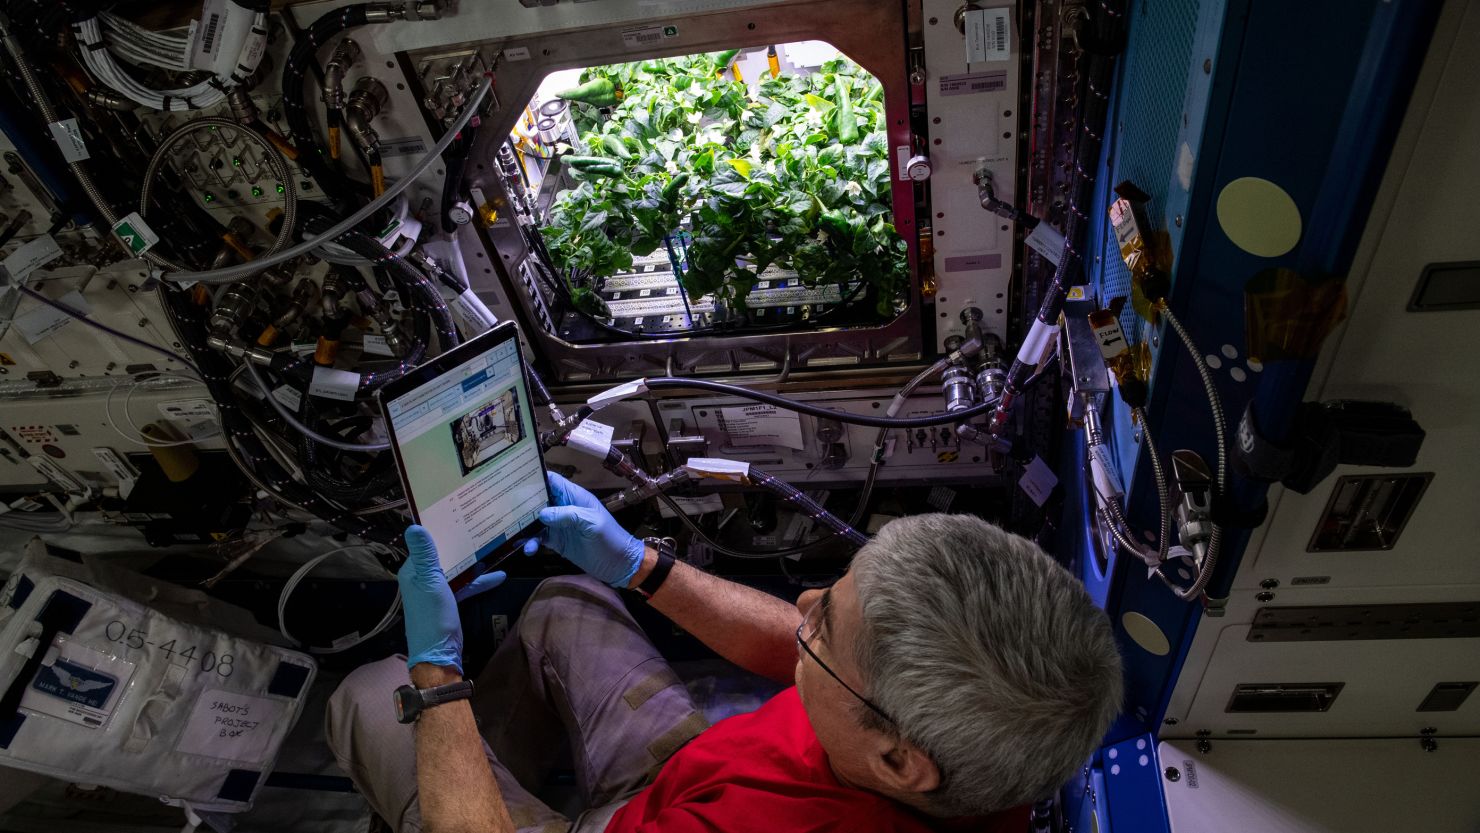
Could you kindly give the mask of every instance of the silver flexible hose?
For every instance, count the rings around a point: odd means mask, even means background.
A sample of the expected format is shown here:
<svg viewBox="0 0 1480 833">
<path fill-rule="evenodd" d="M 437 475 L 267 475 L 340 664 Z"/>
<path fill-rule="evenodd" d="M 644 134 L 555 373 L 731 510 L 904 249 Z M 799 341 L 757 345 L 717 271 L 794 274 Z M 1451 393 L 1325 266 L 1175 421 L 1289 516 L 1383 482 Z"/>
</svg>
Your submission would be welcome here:
<svg viewBox="0 0 1480 833">
<path fill-rule="evenodd" d="M 1165 562 L 1170 545 L 1172 530 L 1172 508 L 1170 504 L 1170 490 L 1166 472 L 1143 408 L 1133 408 L 1132 414 L 1142 427 L 1142 436 L 1150 461 L 1159 503 L 1158 564 Z"/>
<path fill-rule="evenodd" d="M 1216 484 L 1216 496 L 1220 498 L 1227 496 L 1228 480 L 1226 423 L 1222 404 L 1211 371 L 1198 347 L 1178 318 L 1163 304 L 1159 310 L 1183 343 L 1193 360 L 1204 387 L 1211 408 L 1217 445 Z M 1192 584 L 1185 591 L 1173 589 L 1180 599 L 1189 600 L 1199 596 L 1205 589 L 1217 564 L 1221 549 L 1223 527 L 1214 521 L 1203 564 Z"/>
<path fill-rule="evenodd" d="M 1095 491 L 1100 506 L 1113 537 L 1119 547 L 1135 556 L 1153 568 L 1159 568 L 1164 559 L 1169 531 L 1159 544 L 1161 552 L 1154 551 L 1135 538 L 1131 532 L 1123 508 L 1115 495 L 1100 494 L 1096 486 Z M 1107 456 L 1107 449 L 1097 413 L 1092 409 L 1087 412 L 1085 424 L 1088 452 L 1106 473 L 1107 477 L 1116 470 Z M 1164 527 L 1170 528 L 1166 519 L 1167 507 L 1164 501 L 1160 507 Z"/>
<path fill-rule="evenodd" d="M 197 130 L 213 127 L 230 129 L 244 135 L 261 149 L 274 175 L 284 187 L 283 197 L 284 201 L 282 223 L 276 238 L 266 254 L 271 255 L 281 251 L 290 243 L 296 222 L 298 195 L 286 161 L 276 147 L 263 136 L 231 119 L 219 117 L 202 117 L 187 122 L 161 139 L 145 170 L 141 192 L 139 212 L 141 217 L 145 215 L 150 204 L 155 182 L 171 150 Z"/>
<path fill-rule="evenodd" d="M 175 269 L 162 276 L 167 280 L 179 282 L 195 281 L 210 284 L 230 283 L 304 254 L 349 231 L 396 198 L 434 164 L 440 160 L 442 155 L 476 113 L 490 90 L 491 76 L 485 78 L 470 96 L 462 112 L 438 141 L 411 170 L 388 187 L 385 192 L 356 212 L 337 223 L 313 239 L 250 262 L 220 269 L 212 269 L 194 272 Z"/>
</svg>

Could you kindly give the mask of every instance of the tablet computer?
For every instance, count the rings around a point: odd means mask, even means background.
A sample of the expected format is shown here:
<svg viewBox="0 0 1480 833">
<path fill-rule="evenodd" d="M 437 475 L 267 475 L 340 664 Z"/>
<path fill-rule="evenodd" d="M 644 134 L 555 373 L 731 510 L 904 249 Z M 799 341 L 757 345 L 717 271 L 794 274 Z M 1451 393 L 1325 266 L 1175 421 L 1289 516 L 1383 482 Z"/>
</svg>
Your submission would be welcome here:
<svg viewBox="0 0 1480 833">
<path fill-rule="evenodd" d="M 377 394 L 390 437 L 390 445 L 413 518 L 432 533 L 445 574 L 454 588 L 461 587 L 514 552 L 526 538 L 541 531 L 537 513 L 551 503 L 516 327 L 506 322 L 386 384 Z"/>
</svg>

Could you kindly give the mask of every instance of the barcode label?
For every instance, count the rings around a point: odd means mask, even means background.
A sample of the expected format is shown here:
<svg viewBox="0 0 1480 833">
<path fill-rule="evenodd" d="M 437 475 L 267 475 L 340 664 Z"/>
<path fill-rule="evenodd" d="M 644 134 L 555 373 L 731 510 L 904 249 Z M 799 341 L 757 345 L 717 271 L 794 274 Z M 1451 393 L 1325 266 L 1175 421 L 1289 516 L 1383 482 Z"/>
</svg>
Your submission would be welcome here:
<svg viewBox="0 0 1480 833">
<path fill-rule="evenodd" d="M 966 61 L 968 65 L 985 62 L 1011 60 L 1011 29 L 1009 8 L 1001 8 L 968 10 L 965 15 L 965 35 Z"/>
<path fill-rule="evenodd" d="M 627 48 L 647 47 L 678 35 L 678 28 L 672 24 L 665 26 L 655 26 L 629 30 L 623 32 L 622 37 L 624 44 Z"/>
<path fill-rule="evenodd" d="M 227 12 L 225 0 L 206 0 L 203 6 L 199 25 L 194 30 L 194 40 L 192 40 L 190 66 L 197 69 L 211 70 L 216 60 L 220 45 L 219 37 Z"/>
</svg>

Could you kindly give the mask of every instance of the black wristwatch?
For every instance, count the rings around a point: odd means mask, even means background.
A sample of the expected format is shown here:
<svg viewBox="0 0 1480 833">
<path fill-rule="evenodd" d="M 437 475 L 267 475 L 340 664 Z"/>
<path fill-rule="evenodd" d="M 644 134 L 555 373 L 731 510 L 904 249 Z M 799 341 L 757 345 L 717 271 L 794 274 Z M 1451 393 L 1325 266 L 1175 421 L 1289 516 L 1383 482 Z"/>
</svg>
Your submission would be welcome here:
<svg viewBox="0 0 1480 833">
<path fill-rule="evenodd" d="M 653 569 L 645 579 L 635 589 L 646 599 L 650 599 L 664 583 L 672 569 L 676 559 L 676 540 L 670 537 L 666 538 L 657 538 L 651 537 L 644 539 L 644 544 L 654 547 L 657 552 L 657 561 Z"/>
<path fill-rule="evenodd" d="M 395 689 L 394 700 L 398 722 L 404 724 L 410 724 L 416 722 L 424 711 L 432 707 L 446 703 L 471 698 L 474 684 L 470 681 L 465 680 L 425 689 L 418 689 L 411 685 L 405 685 Z"/>
</svg>

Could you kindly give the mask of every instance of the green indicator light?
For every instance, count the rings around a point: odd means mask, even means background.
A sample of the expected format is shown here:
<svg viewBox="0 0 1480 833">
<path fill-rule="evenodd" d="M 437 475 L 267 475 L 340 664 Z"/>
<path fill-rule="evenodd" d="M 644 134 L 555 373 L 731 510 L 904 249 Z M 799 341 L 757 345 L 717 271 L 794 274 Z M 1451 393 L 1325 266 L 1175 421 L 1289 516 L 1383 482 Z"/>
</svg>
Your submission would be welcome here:
<svg viewBox="0 0 1480 833">
<path fill-rule="evenodd" d="M 232 161 L 233 167 L 240 167 L 242 163 L 241 158 L 237 157 L 233 157 Z"/>
<path fill-rule="evenodd" d="M 215 199 L 214 195 L 208 192 L 203 194 L 203 201 L 207 203 L 213 202 Z"/>
<path fill-rule="evenodd" d="M 281 183 L 276 184 L 276 192 L 280 194 L 285 193 L 285 186 Z"/>
<path fill-rule="evenodd" d="M 254 197 L 259 197 L 263 195 L 263 189 L 258 186 L 254 186 L 251 188 L 251 192 Z"/>
</svg>

